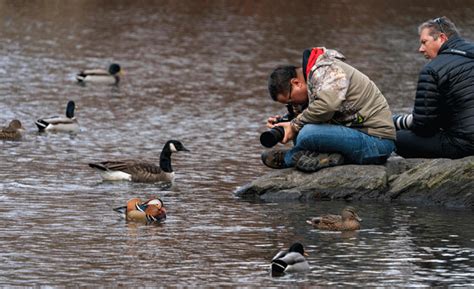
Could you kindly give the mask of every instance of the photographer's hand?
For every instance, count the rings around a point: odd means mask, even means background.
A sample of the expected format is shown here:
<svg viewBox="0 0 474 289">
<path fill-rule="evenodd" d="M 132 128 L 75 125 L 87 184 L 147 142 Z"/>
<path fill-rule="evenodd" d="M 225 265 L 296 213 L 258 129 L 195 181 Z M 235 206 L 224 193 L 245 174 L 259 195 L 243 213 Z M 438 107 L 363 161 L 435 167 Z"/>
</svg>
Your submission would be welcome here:
<svg viewBox="0 0 474 289">
<path fill-rule="evenodd" d="M 291 125 L 291 122 L 284 122 L 280 123 L 274 125 L 276 126 L 280 126 L 284 128 L 285 134 L 283 139 L 280 143 L 285 144 L 290 141 L 294 139 L 297 133 L 295 128 Z"/>
<path fill-rule="evenodd" d="M 276 120 L 282 117 L 280 115 L 276 115 L 276 116 L 269 117 L 267 120 L 266 126 L 269 128 L 273 128 L 278 121 Z"/>
</svg>

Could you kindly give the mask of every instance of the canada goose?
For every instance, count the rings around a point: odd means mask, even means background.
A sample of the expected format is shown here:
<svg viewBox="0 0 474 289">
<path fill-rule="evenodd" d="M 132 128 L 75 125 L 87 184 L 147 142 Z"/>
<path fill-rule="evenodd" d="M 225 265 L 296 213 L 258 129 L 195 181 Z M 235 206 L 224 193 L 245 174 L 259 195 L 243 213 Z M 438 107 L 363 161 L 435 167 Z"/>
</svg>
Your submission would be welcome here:
<svg viewBox="0 0 474 289">
<path fill-rule="evenodd" d="M 340 215 L 325 215 L 318 217 L 314 217 L 306 221 L 307 223 L 312 225 L 316 228 L 323 230 L 342 231 L 349 231 L 356 230 L 360 229 L 360 223 L 362 220 L 357 214 L 355 208 L 348 206 L 343 209 Z"/>
<path fill-rule="evenodd" d="M 4 128 L 1 128 L 0 133 L 0 140 L 20 140 L 22 137 L 22 132 L 24 132 L 24 129 L 20 121 L 16 119 L 15 119 L 10 122 L 8 126 Z"/>
<path fill-rule="evenodd" d="M 120 80 L 120 77 L 123 73 L 121 68 L 119 64 L 114 63 L 109 66 L 108 70 L 100 69 L 94 69 L 84 70 L 77 74 L 76 77 L 77 81 L 80 83 L 92 82 L 97 83 L 114 84 L 118 84 Z"/>
<path fill-rule="evenodd" d="M 296 241 L 288 250 L 283 250 L 276 254 L 273 258 L 271 262 L 271 268 L 272 276 L 280 276 L 286 273 L 293 273 L 304 272 L 310 270 L 309 264 L 305 258 L 307 255 L 302 244 Z"/>
<path fill-rule="evenodd" d="M 158 223 L 164 221 L 166 218 L 166 210 L 162 200 L 158 198 L 153 198 L 143 202 L 138 198 L 133 198 L 128 201 L 126 206 L 115 208 L 113 210 L 121 214 L 128 221 L 143 222 L 148 224 L 153 223 Z"/>
<path fill-rule="evenodd" d="M 75 132 L 79 131 L 79 125 L 74 115 L 75 105 L 74 101 L 69 101 L 67 104 L 66 112 L 65 116 L 55 116 L 47 118 L 38 119 L 35 123 L 39 130 L 39 132 L 49 131 L 66 132 Z"/>
<path fill-rule="evenodd" d="M 129 160 L 107 161 L 96 163 L 89 163 L 89 166 L 99 171 L 103 179 L 110 181 L 123 180 L 135 182 L 172 182 L 174 178 L 174 172 L 171 165 L 171 154 L 180 151 L 189 151 L 184 147 L 180 141 L 172 140 L 167 141 L 162 150 L 160 156 L 160 164 L 159 166 L 152 163 L 139 160 Z"/>
</svg>

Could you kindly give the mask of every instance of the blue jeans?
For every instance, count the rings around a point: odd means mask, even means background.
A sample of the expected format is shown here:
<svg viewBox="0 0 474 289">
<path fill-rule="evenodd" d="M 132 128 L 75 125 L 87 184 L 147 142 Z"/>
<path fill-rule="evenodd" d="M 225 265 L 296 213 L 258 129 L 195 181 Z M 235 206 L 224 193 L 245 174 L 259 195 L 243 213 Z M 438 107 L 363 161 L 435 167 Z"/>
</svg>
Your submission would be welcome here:
<svg viewBox="0 0 474 289">
<path fill-rule="evenodd" d="M 351 128 L 339 125 L 325 124 L 306 124 L 299 132 L 296 139 L 295 146 L 285 154 L 285 165 L 288 167 L 295 166 L 293 156 L 296 152 L 305 150 L 323 153 L 341 153 L 344 157 L 345 163 L 364 164 L 383 164 L 390 155 L 395 150 L 395 144 L 393 140 L 372 136 Z"/>
</svg>

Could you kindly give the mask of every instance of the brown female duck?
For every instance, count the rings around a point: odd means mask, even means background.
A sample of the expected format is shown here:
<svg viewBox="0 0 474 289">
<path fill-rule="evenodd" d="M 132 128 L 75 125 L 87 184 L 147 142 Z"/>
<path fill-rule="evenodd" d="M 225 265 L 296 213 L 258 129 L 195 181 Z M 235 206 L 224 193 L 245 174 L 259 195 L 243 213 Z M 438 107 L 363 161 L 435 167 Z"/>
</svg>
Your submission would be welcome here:
<svg viewBox="0 0 474 289">
<path fill-rule="evenodd" d="M 15 141 L 16 140 L 20 140 L 22 137 L 22 133 L 24 130 L 20 121 L 16 119 L 15 119 L 11 121 L 7 127 L 0 129 L 0 140 L 11 140 Z"/>
<path fill-rule="evenodd" d="M 312 225 L 316 228 L 321 230 L 342 231 L 349 231 L 356 230 L 360 229 L 360 223 L 362 220 L 357 214 L 355 208 L 348 206 L 343 209 L 340 215 L 325 215 L 318 217 L 314 217 L 306 221 L 307 223 Z"/>
</svg>

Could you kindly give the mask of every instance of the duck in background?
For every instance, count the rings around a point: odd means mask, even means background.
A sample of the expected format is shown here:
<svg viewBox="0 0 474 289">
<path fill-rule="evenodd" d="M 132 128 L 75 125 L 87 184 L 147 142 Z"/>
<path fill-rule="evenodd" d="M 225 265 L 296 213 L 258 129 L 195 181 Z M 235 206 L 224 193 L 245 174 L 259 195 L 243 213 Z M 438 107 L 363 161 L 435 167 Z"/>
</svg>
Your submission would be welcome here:
<svg viewBox="0 0 474 289">
<path fill-rule="evenodd" d="M 25 131 L 21 123 L 18 119 L 15 119 L 10 122 L 8 126 L 0 129 L 0 140 L 5 140 L 16 141 L 21 139 L 22 137 L 22 133 Z"/>
<path fill-rule="evenodd" d="M 358 215 L 354 207 L 348 206 L 342 210 L 341 215 L 333 215 L 329 214 L 318 217 L 314 217 L 306 221 L 309 224 L 316 228 L 322 230 L 341 231 L 345 231 L 360 230 L 360 223 L 362 220 Z"/>
<path fill-rule="evenodd" d="M 77 74 L 76 78 L 79 83 L 95 83 L 114 84 L 118 84 L 120 80 L 120 76 L 124 74 L 119 64 L 114 63 L 109 66 L 108 70 L 102 69 L 94 69 L 84 70 Z"/>
<path fill-rule="evenodd" d="M 119 207 L 112 209 L 121 214 L 127 221 L 131 221 L 144 223 L 148 224 L 155 223 L 160 223 L 166 219 L 166 210 L 164 207 L 163 201 L 159 198 L 155 197 L 148 200 L 143 203 L 140 198 L 133 198 L 128 201 L 126 206 Z"/>
<path fill-rule="evenodd" d="M 98 170 L 103 180 L 110 181 L 126 181 L 152 183 L 155 182 L 173 182 L 175 175 L 171 165 L 171 154 L 180 151 L 190 151 L 184 147 L 180 141 L 174 140 L 167 141 L 162 150 L 160 156 L 160 162 L 159 166 L 149 162 L 138 160 L 127 160 L 107 161 L 96 163 L 89 163 L 90 167 Z"/>
<path fill-rule="evenodd" d="M 67 104 L 65 116 L 55 116 L 47 118 L 38 119 L 35 123 L 37 125 L 39 132 L 53 131 L 54 132 L 79 132 L 79 125 L 74 115 L 75 107 L 75 102 L 70 100 Z"/>
<path fill-rule="evenodd" d="M 298 242 L 292 244 L 288 250 L 283 250 L 277 253 L 273 258 L 271 262 L 271 270 L 272 276 L 281 276 L 287 273 L 298 273 L 305 272 L 310 270 L 309 264 L 305 258 L 307 255 L 302 244 Z"/>
</svg>

